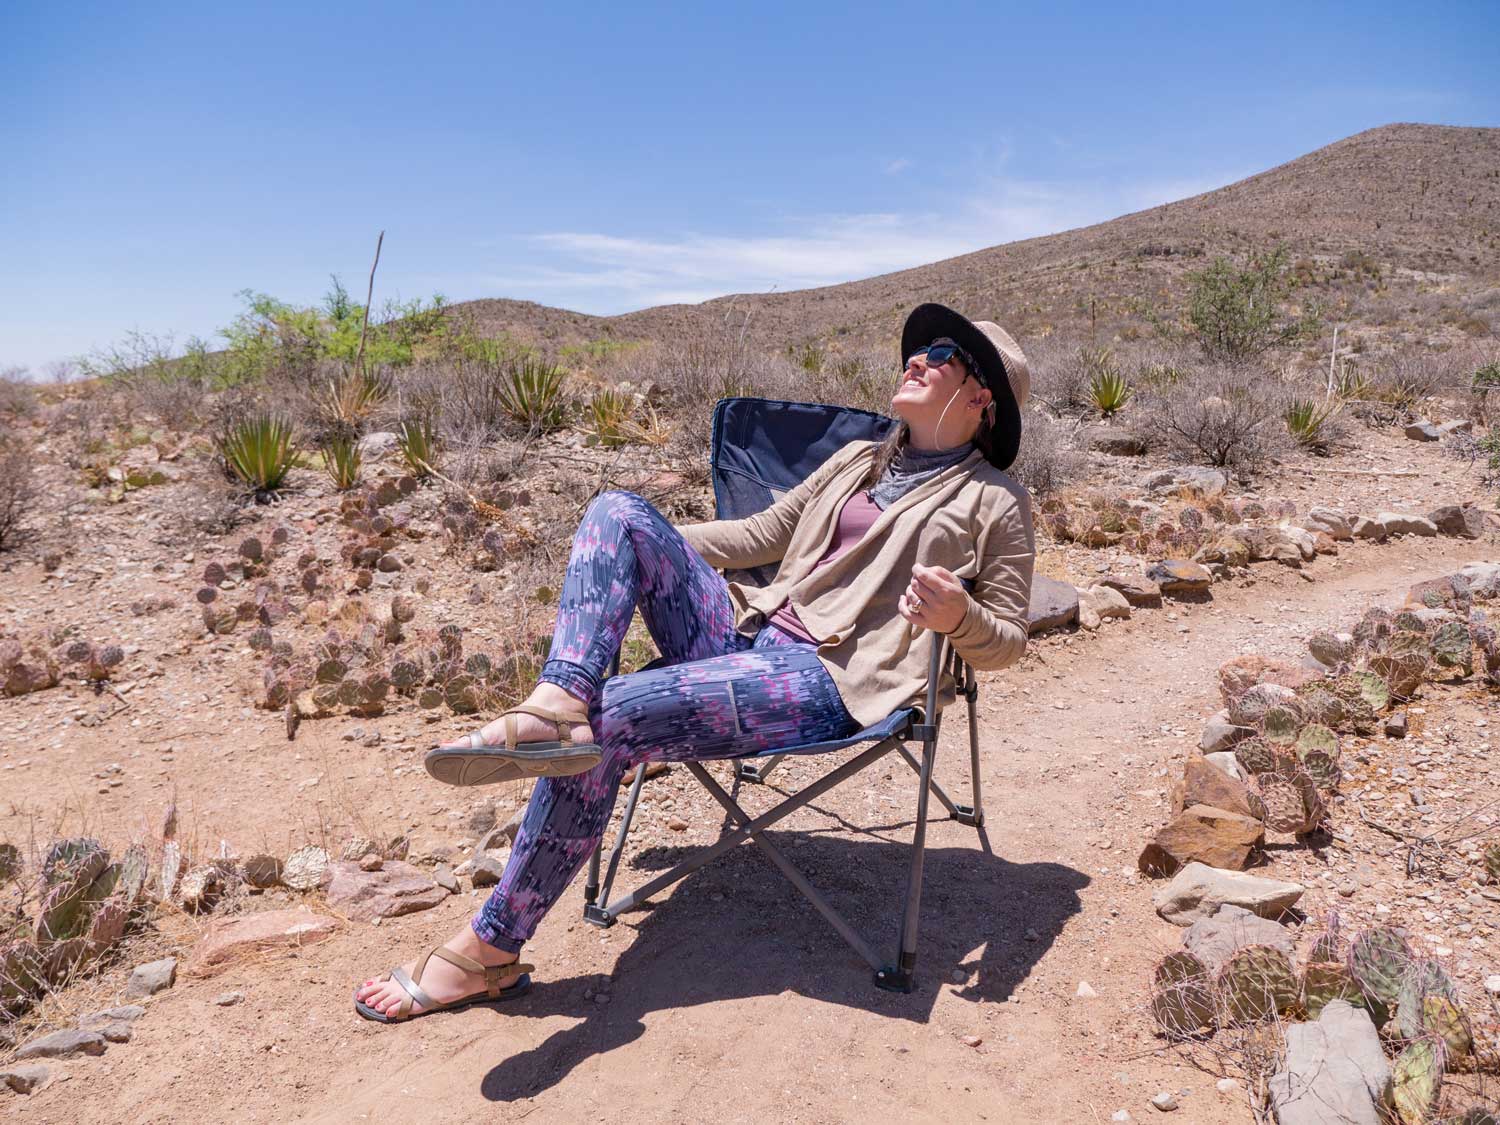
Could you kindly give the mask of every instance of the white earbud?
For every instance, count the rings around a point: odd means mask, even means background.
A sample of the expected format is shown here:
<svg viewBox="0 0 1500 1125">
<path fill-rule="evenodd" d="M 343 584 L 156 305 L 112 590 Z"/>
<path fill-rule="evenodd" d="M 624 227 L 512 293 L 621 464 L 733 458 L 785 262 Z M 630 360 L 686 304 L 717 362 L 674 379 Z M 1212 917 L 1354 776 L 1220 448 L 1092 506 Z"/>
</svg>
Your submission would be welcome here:
<svg viewBox="0 0 1500 1125">
<path fill-rule="evenodd" d="M 943 411 L 940 415 L 939 421 L 935 429 L 934 435 L 934 439 L 940 449 L 942 448 L 940 439 L 941 427 L 949 408 L 962 389 L 962 384 L 950 398 L 949 402 L 945 406 Z"/>
</svg>

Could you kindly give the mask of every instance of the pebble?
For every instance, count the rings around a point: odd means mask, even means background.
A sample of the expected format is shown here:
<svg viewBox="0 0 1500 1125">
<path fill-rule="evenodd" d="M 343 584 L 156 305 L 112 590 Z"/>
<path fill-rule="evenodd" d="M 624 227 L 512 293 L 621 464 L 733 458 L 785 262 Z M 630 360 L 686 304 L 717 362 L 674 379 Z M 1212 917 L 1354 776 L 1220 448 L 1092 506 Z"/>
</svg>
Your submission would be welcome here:
<svg viewBox="0 0 1500 1125">
<path fill-rule="evenodd" d="M 1098 995 L 1095 989 L 1086 981 L 1079 981 L 1075 995 L 1080 998 L 1094 998 Z"/>
<path fill-rule="evenodd" d="M 1151 1097 L 1151 1103 L 1159 1112 L 1170 1112 L 1180 1107 L 1175 1097 L 1170 1092 L 1162 1091 Z"/>
<path fill-rule="evenodd" d="M 1493 974 L 1485 978 L 1484 985 L 1486 992 L 1493 996 L 1500 996 L 1500 974 Z"/>
<path fill-rule="evenodd" d="M 670 830 L 679 832 L 684 831 L 689 827 L 688 822 L 678 816 L 673 816 L 667 821 L 667 826 Z"/>
<path fill-rule="evenodd" d="M 1114 1112 L 1111 1116 L 1111 1121 L 1118 1122 L 1129 1122 L 1134 1120 L 1128 1110 L 1122 1108 Z"/>
<path fill-rule="evenodd" d="M 972 1048 L 976 1048 L 983 1043 L 983 1038 L 979 1036 L 970 1034 L 961 1037 L 961 1041 L 966 1045 Z"/>
<path fill-rule="evenodd" d="M 221 993 L 214 998 L 213 1002 L 216 1006 L 225 1007 L 233 1006 L 242 1002 L 245 998 L 244 993 L 239 991 L 230 991 Z"/>
<path fill-rule="evenodd" d="M 955 984 L 963 984 L 968 980 L 967 975 L 962 969 L 954 969 L 950 974 L 950 980 Z"/>
<path fill-rule="evenodd" d="M 1219 1079 L 1216 1083 L 1216 1089 L 1222 1094 L 1230 1094 L 1236 1092 L 1239 1088 L 1239 1084 L 1237 1080 L 1227 1077 Z"/>
</svg>

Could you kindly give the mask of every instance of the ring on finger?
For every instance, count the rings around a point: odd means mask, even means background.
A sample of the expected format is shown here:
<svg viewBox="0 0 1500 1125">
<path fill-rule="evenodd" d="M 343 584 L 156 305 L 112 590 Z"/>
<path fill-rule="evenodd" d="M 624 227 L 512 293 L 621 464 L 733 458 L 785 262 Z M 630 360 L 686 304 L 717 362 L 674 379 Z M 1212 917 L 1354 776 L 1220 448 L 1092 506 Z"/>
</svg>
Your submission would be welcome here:
<svg viewBox="0 0 1500 1125">
<path fill-rule="evenodd" d="M 923 607 L 924 604 L 922 599 L 916 595 L 911 595 L 909 598 L 909 604 L 913 610 L 920 611 Z"/>
</svg>

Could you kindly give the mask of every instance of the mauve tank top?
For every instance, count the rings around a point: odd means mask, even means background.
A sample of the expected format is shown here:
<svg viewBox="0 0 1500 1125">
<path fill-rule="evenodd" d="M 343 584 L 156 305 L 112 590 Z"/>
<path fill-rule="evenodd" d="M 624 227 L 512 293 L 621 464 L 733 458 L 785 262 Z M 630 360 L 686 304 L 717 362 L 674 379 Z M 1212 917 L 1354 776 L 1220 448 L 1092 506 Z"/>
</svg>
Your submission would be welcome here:
<svg viewBox="0 0 1500 1125">
<path fill-rule="evenodd" d="M 881 514 L 881 508 L 875 504 L 867 490 L 854 493 L 841 508 L 832 540 L 826 554 L 814 565 L 814 570 L 827 565 L 853 548 L 865 536 Z M 810 634 L 789 602 L 784 602 L 769 618 L 769 622 L 791 635 L 809 643 L 818 644 L 819 640 Z"/>
</svg>

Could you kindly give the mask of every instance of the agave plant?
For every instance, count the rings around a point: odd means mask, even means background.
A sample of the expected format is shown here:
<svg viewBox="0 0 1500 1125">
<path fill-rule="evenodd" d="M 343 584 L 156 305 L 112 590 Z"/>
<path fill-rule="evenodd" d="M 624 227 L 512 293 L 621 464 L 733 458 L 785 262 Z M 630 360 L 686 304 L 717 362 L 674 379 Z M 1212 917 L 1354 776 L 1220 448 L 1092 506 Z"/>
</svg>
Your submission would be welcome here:
<svg viewBox="0 0 1500 1125">
<path fill-rule="evenodd" d="M 1108 418 L 1124 407 L 1133 394 L 1133 390 L 1123 374 L 1112 368 L 1102 366 L 1092 375 L 1088 389 L 1088 396 L 1090 401 L 1103 417 Z"/>
<path fill-rule="evenodd" d="M 634 411 L 634 399 L 630 393 L 614 387 L 601 387 L 590 396 L 586 409 L 589 431 L 602 446 L 614 446 L 624 444 L 632 439 L 629 427 Z"/>
<path fill-rule="evenodd" d="M 282 487 L 297 458 L 293 425 L 285 419 L 271 414 L 258 414 L 230 424 L 216 440 L 217 450 L 229 474 L 259 495 L 273 493 Z"/>
<path fill-rule="evenodd" d="M 1327 450 L 1331 437 L 1331 422 L 1341 409 L 1341 403 L 1336 399 L 1322 400 L 1298 397 L 1292 399 L 1286 406 L 1283 416 L 1288 433 L 1299 446 L 1310 451 L 1323 452 Z"/>
<path fill-rule="evenodd" d="M 437 437 L 431 422 L 424 418 L 408 420 L 402 423 L 397 438 L 398 447 L 413 475 L 420 479 L 428 478 L 437 464 Z"/>
<path fill-rule="evenodd" d="M 362 466 L 362 458 L 358 440 L 352 433 L 341 431 L 326 436 L 321 449 L 325 470 L 338 491 L 348 491 L 358 485 Z"/>
<path fill-rule="evenodd" d="M 501 376 L 497 392 L 502 409 L 514 420 L 533 432 L 546 432 L 560 428 L 566 419 L 566 373 L 561 367 L 530 356 L 522 356 L 510 362 Z"/>
<path fill-rule="evenodd" d="M 330 421 L 345 428 L 356 428 L 379 409 L 389 396 L 390 383 L 382 376 L 363 370 L 346 369 L 339 375 L 329 380 L 321 392 L 315 396 L 318 409 Z"/>
</svg>

